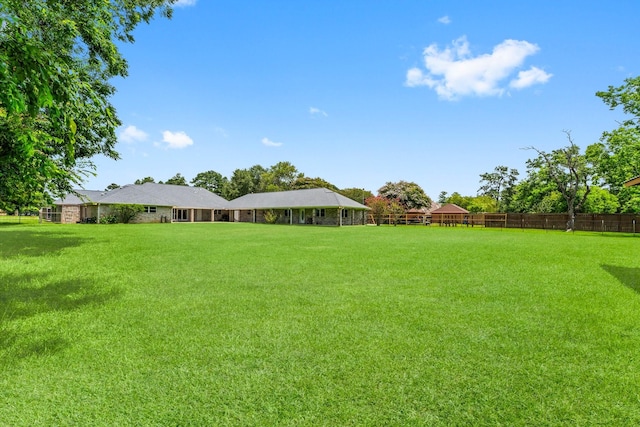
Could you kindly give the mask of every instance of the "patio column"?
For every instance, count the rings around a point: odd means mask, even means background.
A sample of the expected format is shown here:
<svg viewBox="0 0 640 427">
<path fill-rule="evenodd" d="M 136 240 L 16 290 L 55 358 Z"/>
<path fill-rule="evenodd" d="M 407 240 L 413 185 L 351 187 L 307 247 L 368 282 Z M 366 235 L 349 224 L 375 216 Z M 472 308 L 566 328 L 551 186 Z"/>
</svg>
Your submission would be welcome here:
<svg viewBox="0 0 640 427">
<path fill-rule="evenodd" d="M 214 222 L 215 222 L 215 209 L 211 209 L 211 220 L 209 221 Z"/>
<path fill-rule="evenodd" d="M 196 209 L 190 209 L 190 222 L 194 222 L 195 210 Z"/>
</svg>

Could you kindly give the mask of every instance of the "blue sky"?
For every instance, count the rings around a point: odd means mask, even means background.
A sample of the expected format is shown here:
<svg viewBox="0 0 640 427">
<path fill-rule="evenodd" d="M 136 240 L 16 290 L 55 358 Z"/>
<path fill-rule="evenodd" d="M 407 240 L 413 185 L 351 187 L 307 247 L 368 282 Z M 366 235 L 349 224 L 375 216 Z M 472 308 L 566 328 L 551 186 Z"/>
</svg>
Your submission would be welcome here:
<svg viewBox="0 0 640 427">
<path fill-rule="evenodd" d="M 129 65 L 129 77 L 113 81 L 118 91 L 112 100 L 124 125 L 118 130 L 121 161 L 96 158 L 97 176 L 86 180 L 85 189 L 103 189 L 113 182 L 123 186 L 147 175 L 163 181 L 180 172 L 189 181 L 199 172 L 214 170 L 230 178 L 234 170 L 289 161 L 308 177 L 320 177 L 341 188 L 361 187 L 374 192 L 388 181 L 415 181 L 435 200 L 441 191 L 475 195 L 479 185 L 479 175 L 501 164 L 525 172 L 525 162 L 535 154 L 522 148 L 532 146 L 548 151 L 568 144 L 563 130 L 570 130 L 575 143 L 583 148 L 598 140 L 603 131 L 614 129 L 623 117 L 621 111 L 610 111 L 594 93 L 640 73 L 640 1 L 624 0 L 614 2 L 542 1 L 243 1 L 182 0 L 170 21 L 160 18 L 135 30 L 136 43 L 121 46 Z"/>
</svg>

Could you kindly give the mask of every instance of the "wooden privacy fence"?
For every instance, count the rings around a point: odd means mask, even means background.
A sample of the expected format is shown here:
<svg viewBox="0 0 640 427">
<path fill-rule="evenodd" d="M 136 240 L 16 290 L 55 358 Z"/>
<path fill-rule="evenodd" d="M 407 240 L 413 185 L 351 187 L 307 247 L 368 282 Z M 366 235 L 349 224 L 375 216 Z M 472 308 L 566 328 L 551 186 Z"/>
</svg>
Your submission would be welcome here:
<svg viewBox="0 0 640 427">
<path fill-rule="evenodd" d="M 586 214 L 583 213 L 575 215 L 574 226 L 574 230 L 605 232 L 620 232 L 635 233 L 639 224 L 640 216 L 633 214 Z M 508 213 L 507 218 L 506 228 L 528 228 L 558 230 L 566 230 L 570 218 L 568 214 L 524 214 Z"/>
<path fill-rule="evenodd" d="M 379 220 L 379 224 L 458 226 L 473 227 L 539 229 L 552 230 L 566 230 L 569 219 L 568 214 L 534 214 L 512 213 L 458 214 L 418 214 L 412 213 L 399 215 L 384 215 Z M 621 232 L 634 233 L 640 230 L 640 215 L 632 214 L 576 214 L 574 224 L 574 230 L 604 232 Z M 368 224 L 377 224 L 376 219 L 373 215 L 368 214 Z"/>
</svg>

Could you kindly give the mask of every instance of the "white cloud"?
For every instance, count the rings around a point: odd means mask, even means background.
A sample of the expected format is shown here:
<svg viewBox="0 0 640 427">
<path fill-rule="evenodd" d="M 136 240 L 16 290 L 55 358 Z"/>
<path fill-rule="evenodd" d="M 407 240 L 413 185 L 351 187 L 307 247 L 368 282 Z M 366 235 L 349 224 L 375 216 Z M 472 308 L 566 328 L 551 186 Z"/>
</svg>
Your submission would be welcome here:
<svg viewBox="0 0 640 427">
<path fill-rule="evenodd" d="M 438 19 L 438 21 L 439 23 L 444 24 L 446 25 L 451 23 L 452 22 L 450 18 L 448 16 L 444 16 Z"/>
<path fill-rule="evenodd" d="M 181 7 L 192 6 L 196 4 L 197 0 L 178 0 L 172 5 L 176 7 Z"/>
<path fill-rule="evenodd" d="M 534 66 L 532 66 L 529 70 L 525 71 L 520 71 L 517 78 L 511 81 L 509 86 L 516 89 L 522 89 L 539 83 L 542 84 L 546 83 L 552 76 L 552 74 L 546 72 Z"/>
<path fill-rule="evenodd" d="M 221 127 L 216 127 L 214 130 L 216 133 L 225 138 L 227 138 L 229 135 L 226 129 L 225 129 Z"/>
<path fill-rule="evenodd" d="M 265 137 L 261 141 L 263 145 L 270 147 L 278 147 L 283 145 L 282 143 L 278 142 L 271 141 L 271 140 Z"/>
<path fill-rule="evenodd" d="M 167 144 L 167 148 L 176 149 L 180 149 L 185 148 L 193 144 L 193 140 L 183 131 L 174 132 L 168 131 L 163 131 L 163 142 Z"/>
<path fill-rule="evenodd" d="M 119 140 L 126 143 L 132 143 L 146 141 L 148 137 L 147 133 L 137 128 L 133 125 L 130 125 L 120 132 L 119 136 Z"/>
<path fill-rule="evenodd" d="M 328 114 L 324 111 L 314 107 L 310 107 L 309 112 L 312 115 L 321 115 L 325 117 L 328 117 Z"/>
<path fill-rule="evenodd" d="M 538 46 L 529 42 L 508 39 L 495 46 L 491 54 L 472 56 L 467 39 L 463 36 L 454 41 L 451 45 L 442 50 L 434 43 L 423 50 L 425 71 L 416 67 L 408 70 L 405 83 L 408 87 L 426 86 L 436 91 L 440 98 L 450 100 L 472 95 L 481 96 L 501 96 L 505 91 L 502 83 L 519 68 L 527 57 L 540 51 Z M 545 83 L 552 76 L 533 66 L 529 71 L 519 74 L 517 79 L 512 80 L 513 87 L 522 88 L 532 84 Z"/>
</svg>

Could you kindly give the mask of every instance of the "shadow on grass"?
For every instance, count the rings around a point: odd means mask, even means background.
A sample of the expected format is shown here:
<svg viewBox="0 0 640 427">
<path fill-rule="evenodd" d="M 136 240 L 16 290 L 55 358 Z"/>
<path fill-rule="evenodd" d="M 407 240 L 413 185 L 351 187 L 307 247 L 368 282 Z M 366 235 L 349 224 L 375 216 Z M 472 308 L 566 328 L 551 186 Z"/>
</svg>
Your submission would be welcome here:
<svg viewBox="0 0 640 427">
<path fill-rule="evenodd" d="M 18 256 L 40 256 L 60 251 L 64 248 L 78 246 L 89 240 L 89 239 L 51 231 L 40 231 L 29 229 L 16 229 L 4 230 L 0 236 L 0 258 L 8 258 Z"/>
<path fill-rule="evenodd" d="M 640 268 L 621 267 L 617 266 L 609 265 L 602 265 L 601 267 L 610 274 L 619 280 L 623 284 L 638 293 L 640 293 Z"/>
<path fill-rule="evenodd" d="M 17 320 L 27 318 L 46 313 L 67 312 L 104 304 L 116 298 L 121 294 L 120 290 L 108 289 L 97 286 L 97 281 L 87 278 L 80 278 L 52 281 L 43 274 L 13 276 L 0 273 L 0 356 L 10 354 L 15 358 L 21 358 L 55 353 L 67 347 L 70 343 L 59 335 L 49 324 L 37 321 L 25 324 L 30 332 L 26 333 L 15 332 L 11 323 Z"/>
</svg>

